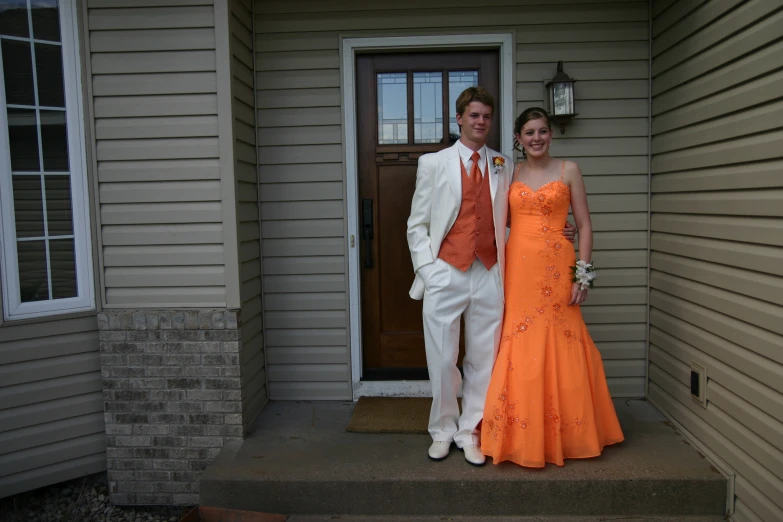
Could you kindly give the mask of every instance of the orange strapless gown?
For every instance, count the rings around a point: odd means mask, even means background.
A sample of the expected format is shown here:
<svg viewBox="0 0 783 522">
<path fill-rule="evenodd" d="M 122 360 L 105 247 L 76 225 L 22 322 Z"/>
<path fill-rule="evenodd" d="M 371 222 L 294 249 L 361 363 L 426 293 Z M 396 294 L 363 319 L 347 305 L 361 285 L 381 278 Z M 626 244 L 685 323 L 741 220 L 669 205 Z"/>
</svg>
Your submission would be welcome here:
<svg viewBox="0 0 783 522">
<path fill-rule="evenodd" d="M 522 182 L 512 182 L 509 193 L 511 232 L 506 248 L 505 311 L 500 348 L 488 390 L 481 430 L 481 450 L 496 463 L 509 460 L 526 467 L 544 467 L 546 462 L 563 466 L 565 458 L 583 458 L 598 456 L 604 447 L 624 439 L 608 389 L 601 357 L 587 330 L 579 306 L 568 306 L 572 285 L 571 267 L 575 264 L 574 246 L 561 235 L 570 204 L 570 188 L 562 181 L 553 181 L 534 191 Z"/>
</svg>

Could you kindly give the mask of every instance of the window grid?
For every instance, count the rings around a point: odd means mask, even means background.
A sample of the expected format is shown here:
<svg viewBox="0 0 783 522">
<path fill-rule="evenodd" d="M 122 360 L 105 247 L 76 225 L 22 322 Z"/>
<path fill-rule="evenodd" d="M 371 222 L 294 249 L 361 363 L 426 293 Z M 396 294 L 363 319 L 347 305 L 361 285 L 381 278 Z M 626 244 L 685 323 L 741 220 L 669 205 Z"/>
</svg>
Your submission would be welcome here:
<svg viewBox="0 0 783 522">
<path fill-rule="evenodd" d="M 35 101 L 36 122 L 38 141 L 38 148 L 39 164 L 41 171 L 40 179 L 42 204 L 42 210 L 44 225 L 44 237 L 48 292 L 49 300 L 54 300 L 54 295 L 52 289 L 51 258 L 48 227 L 48 213 L 46 191 L 46 185 L 43 173 L 45 169 L 43 151 L 43 140 L 41 128 L 41 117 L 39 104 L 38 71 L 37 67 L 35 45 L 32 40 L 34 34 L 33 29 L 31 0 L 27 0 L 28 12 L 28 27 L 30 38 L 31 57 L 32 63 L 33 85 Z"/>
<path fill-rule="evenodd" d="M 73 239 L 76 237 L 73 235 L 63 235 L 53 236 L 45 235 L 47 236 L 33 237 L 17 238 L 17 242 L 43 241 L 50 239 Z"/>
<path fill-rule="evenodd" d="M 378 144 L 403 144 L 408 143 L 408 103 L 407 94 L 408 75 L 404 72 L 396 73 L 377 73 L 378 125 Z M 398 89 L 390 88 L 387 92 L 386 87 L 398 87 Z"/>
<path fill-rule="evenodd" d="M 478 86 L 479 70 L 446 70 L 439 71 L 413 72 L 392 72 L 376 73 L 378 116 L 378 145 L 408 144 L 408 124 L 413 126 L 413 144 L 439 143 L 444 140 L 436 131 L 433 136 L 432 127 L 439 128 L 447 133 L 449 142 L 455 142 L 460 136 L 460 129 L 457 123 L 455 103 L 459 94 L 466 88 Z M 437 84 L 441 86 L 435 90 L 433 105 L 436 114 L 434 119 L 426 119 L 421 111 L 425 108 L 423 86 Z M 406 94 L 393 101 L 395 92 L 385 92 L 384 85 L 404 85 L 410 89 L 413 100 L 413 113 L 408 115 L 408 89 L 404 90 Z M 448 109 L 444 114 L 441 106 L 444 95 L 448 95 Z M 448 81 L 445 93 L 443 89 L 443 81 Z M 386 113 L 397 111 L 393 117 Z"/>
<path fill-rule="evenodd" d="M 62 42 L 40 39 L 33 38 L 27 37 L 22 37 L 7 35 L 0 35 L 0 39 L 7 40 L 17 41 L 22 42 L 28 42 L 32 41 L 33 44 L 37 43 L 42 44 L 54 45 L 61 46 Z M 28 14 L 28 28 L 30 23 L 31 15 Z M 30 4 L 28 1 L 28 8 Z"/>
<path fill-rule="evenodd" d="M 0 56 L 0 109 L 6 116 L 9 109 L 34 110 L 36 120 L 37 152 L 39 165 L 37 171 L 14 171 L 11 167 L 11 151 L 7 150 L 8 182 L 7 188 L 11 187 L 13 177 L 37 178 L 40 185 L 41 208 L 44 236 L 18 238 L 15 224 L 13 190 L 10 197 L 3 197 L 4 233 L 0 234 L 6 251 L 2 256 L 3 266 L 5 318 L 25 318 L 74 311 L 94 309 L 94 295 L 90 279 L 92 271 L 89 242 L 89 218 L 86 206 L 85 184 L 73 176 L 74 168 L 83 175 L 83 129 L 74 111 L 81 110 L 78 69 L 78 44 L 75 33 L 75 6 L 66 0 L 57 3 L 61 42 L 35 38 L 31 0 L 27 0 L 28 37 L 3 35 L 0 40 L 26 43 L 30 44 L 34 105 L 18 104 L 6 104 L 2 56 Z M 20 271 L 17 244 L 37 241 L 44 241 L 45 250 L 48 299 L 22 303 L 20 291 Z M 40 106 L 38 71 L 35 48 L 36 44 L 54 45 L 60 48 L 65 94 L 64 107 Z M 66 131 L 69 170 L 46 171 L 41 111 L 63 112 Z M 56 175 L 68 177 L 69 183 L 72 235 L 50 235 L 46 190 L 46 179 Z M 74 280 L 76 293 L 74 297 L 54 298 L 50 240 L 72 240 L 75 268 Z M 0 129 L 0 145 L 7 146 L 10 128 Z"/>
<path fill-rule="evenodd" d="M 418 144 L 431 143 L 439 143 L 443 141 L 443 105 L 442 101 L 443 87 L 443 70 L 433 72 L 413 72 L 414 103 L 414 143 Z"/>
<path fill-rule="evenodd" d="M 41 190 L 42 212 L 44 235 L 40 240 L 44 240 L 47 281 L 48 300 L 54 300 L 52 285 L 50 239 L 54 239 L 48 234 L 48 213 L 46 191 L 46 185 L 44 177 L 44 169 L 43 140 L 41 128 L 41 118 L 39 102 L 38 73 L 34 37 L 31 0 L 27 0 L 28 38 L 14 37 L 16 41 L 28 42 L 30 46 L 34 102 L 34 106 L 19 105 L 19 108 L 35 110 L 39 168 L 38 176 Z M 28 240 L 28 238 L 16 238 L 17 242 Z"/>
<path fill-rule="evenodd" d="M 28 109 L 36 108 L 46 110 L 55 111 L 66 112 L 66 108 L 60 107 L 41 106 L 36 104 L 35 106 L 30 105 L 12 104 L 6 104 L 6 108 L 17 109 Z M 36 95 L 37 98 L 37 92 Z"/>
</svg>

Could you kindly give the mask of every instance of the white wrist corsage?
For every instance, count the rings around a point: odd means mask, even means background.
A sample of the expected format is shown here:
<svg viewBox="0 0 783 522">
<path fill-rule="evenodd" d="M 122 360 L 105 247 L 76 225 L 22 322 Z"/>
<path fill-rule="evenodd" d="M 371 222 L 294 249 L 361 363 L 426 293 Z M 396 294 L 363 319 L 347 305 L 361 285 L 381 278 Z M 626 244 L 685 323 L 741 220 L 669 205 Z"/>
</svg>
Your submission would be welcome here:
<svg viewBox="0 0 783 522">
<path fill-rule="evenodd" d="M 597 275 L 592 264 L 582 260 L 576 261 L 576 266 L 572 266 L 571 268 L 573 275 L 572 281 L 580 283 L 580 289 L 583 290 L 592 288 L 594 279 L 596 279 Z"/>
</svg>

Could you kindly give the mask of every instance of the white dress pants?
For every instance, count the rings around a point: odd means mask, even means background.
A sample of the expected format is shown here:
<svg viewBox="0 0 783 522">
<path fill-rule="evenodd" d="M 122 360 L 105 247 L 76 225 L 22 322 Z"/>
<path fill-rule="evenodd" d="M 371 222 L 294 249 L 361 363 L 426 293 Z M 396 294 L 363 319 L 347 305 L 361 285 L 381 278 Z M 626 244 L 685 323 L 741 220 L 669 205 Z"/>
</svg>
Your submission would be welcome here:
<svg viewBox="0 0 783 522">
<path fill-rule="evenodd" d="M 423 319 L 426 355 L 433 397 L 428 429 L 434 441 L 454 441 L 458 447 L 479 443 L 479 433 L 476 428 L 483 416 L 484 402 L 500 340 L 503 312 L 503 297 L 498 262 L 489 271 L 477 258 L 465 273 L 440 259 L 436 259 L 434 270 L 428 278 L 423 299 Z M 465 356 L 463 360 L 464 383 L 457 366 L 460 332 L 460 317 L 464 315 L 465 323 Z M 461 416 L 456 397 L 462 386 L 462 411 Z"/>
</svg>

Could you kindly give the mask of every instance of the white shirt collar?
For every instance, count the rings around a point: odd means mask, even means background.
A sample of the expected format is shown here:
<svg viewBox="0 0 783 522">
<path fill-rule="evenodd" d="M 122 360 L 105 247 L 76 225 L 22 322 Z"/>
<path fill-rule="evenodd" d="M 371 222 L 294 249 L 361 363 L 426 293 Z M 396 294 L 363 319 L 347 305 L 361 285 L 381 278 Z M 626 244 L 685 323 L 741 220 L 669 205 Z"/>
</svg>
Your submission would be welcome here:
<svg viewBox="0 0 783 522">
<path fill-rule="evenodd" d="M 469 171 L 471 167 L 471 157 L 474 151 L 469 148 L 458 139 L 457 145 L 460 156 L 467 170 Z M 487 155 L 487 149 L 485 145 L 477 151 L 480 157 L 478 163 L 480 171 L 483 174 L 485 170 L 485 163 Z"/>
</svg>

